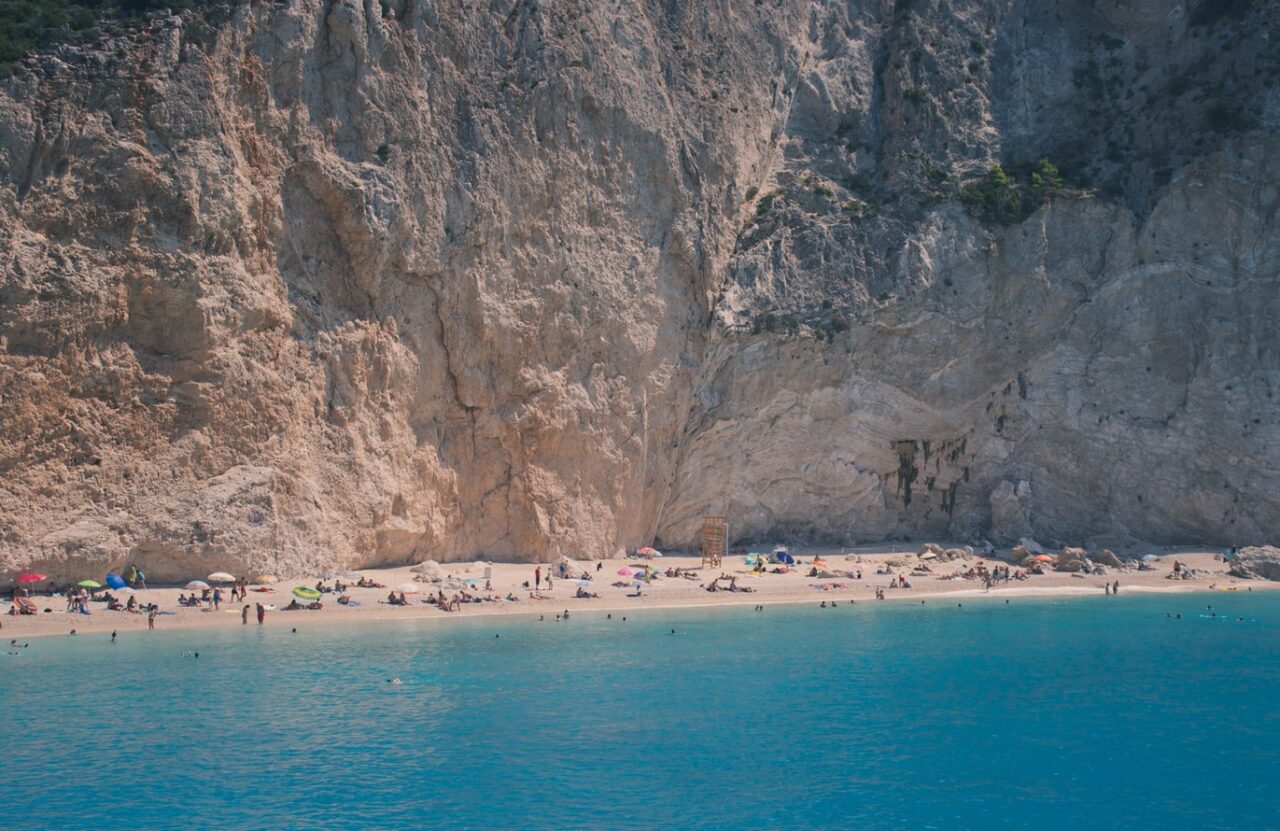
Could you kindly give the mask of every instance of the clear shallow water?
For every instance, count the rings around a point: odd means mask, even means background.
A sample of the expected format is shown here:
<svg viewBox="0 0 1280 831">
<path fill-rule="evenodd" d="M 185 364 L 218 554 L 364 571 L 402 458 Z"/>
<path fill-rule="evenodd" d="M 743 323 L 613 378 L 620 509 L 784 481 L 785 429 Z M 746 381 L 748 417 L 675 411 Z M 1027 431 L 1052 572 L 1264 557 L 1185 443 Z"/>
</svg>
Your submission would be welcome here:
<svg viewBox="0 0 1280 831">
<path fill-rule="evenodd" d="M 114 648 L 100 635 L 34 640 L 21 659 L 0 655 L 0 807 L 21 828 L 616 828 L 1259 829 L 1280 827 L 1280 695 L 1280 596 L 1256 593 L 1046 600 L 930 602 L 925 608 L 894 604 L 640 613 L 607 621 L 602 613 L 580 613 L 567 623 L 451 621 L 334 628 L 245 629 L 127 634 Z M 1205 619 L 1207 602 L 1229 618 Z"/>
</svg>

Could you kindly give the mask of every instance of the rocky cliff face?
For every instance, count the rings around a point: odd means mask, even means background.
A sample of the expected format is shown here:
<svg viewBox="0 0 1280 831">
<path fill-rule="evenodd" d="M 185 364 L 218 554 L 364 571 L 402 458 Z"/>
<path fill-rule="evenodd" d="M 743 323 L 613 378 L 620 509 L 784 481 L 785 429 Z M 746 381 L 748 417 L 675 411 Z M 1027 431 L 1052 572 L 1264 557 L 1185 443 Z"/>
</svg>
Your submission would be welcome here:
<svg viewBox="0 0 1280 831">
<path fill-rule="evenodd" d="M 294 2 L 225 8 L 207 19 L 158 16 L 140 35 L 33 56 L 0 93 L 0 519 L 0 565 L 38 564 L 56 574 L 137 561 L 158 578 L 214 568 L 279 571 L 433 558 L 591 556 L 650 541 L 690 544 L 703 512 L 728 512 L 735 538 L 788 534 L 845 541 L 916 535 L 1254 541 L 1280 530 L 1280 392 L 1277 206 L 1277 2 L 757 2 Z M 1052 158 L 1067 181 L 1048 184 L 1029 168 Z"/>
</svg>

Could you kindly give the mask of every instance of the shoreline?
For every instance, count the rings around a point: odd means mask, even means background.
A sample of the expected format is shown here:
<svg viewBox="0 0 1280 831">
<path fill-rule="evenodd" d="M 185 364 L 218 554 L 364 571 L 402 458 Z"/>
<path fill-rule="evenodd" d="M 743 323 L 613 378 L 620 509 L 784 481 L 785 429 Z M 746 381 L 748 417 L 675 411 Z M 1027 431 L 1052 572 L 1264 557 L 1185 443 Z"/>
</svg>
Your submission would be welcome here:
<svg viewBox="0 0 1280 831">
<path fill-rule="evenodd" d="M 615 586 L 618 569 L 639 566 L 642 560 L 608 560 L 577 564 L 595 577 L 590 590 L 601 596 L 590 600 L 574 597 L 579 580 L 557 578 L 546 600 L 531 599 L 523 581 L 533 582 L 535 564 L 488 564 L 494 594 L 519 596 L 519 601 L 463 603 L 458 611 L 446 612 L 417 600 L 406 608 L 383 603 L 389 588 L 353 588 L 347 593 L 361 605 L 353 607 L 336 604 L 333 595 L 325 595 L 323 609 L 286 612 L 279 607 L 289 603 L 293 586 L 315 586 L 316 577 L 279 581 L 272 592 L 249 592 L 249 626 L 258 627 L 252 608 L 258 601 L 278 607 L 267 612 L 265 626 L 273 629 L 308 624 L 352 624 L 373 622 L 478 620 L 561 615 L 566 609 L 575 614 L 789 605 L 911 603 L 949 598 L 1073 598 L 1104 595 L 1103 582 L 1121 581 L 1121 593 L 1176 594 L 1267 591 L 1280 589 L 1280 583 L 1230 578 L 1213 552 L 1191 551 L 1162 555 L 1146 571 L 1111 569 L 1106 576 L 1078 576 L 1055 572 L 1030 577 L 1026 582 L 999 583 L 988 591 L 979 580 L 942 579 L 984 561 L 977 557 L 935 564 L 936 573 L 909 575 L 913 588 L 889 588 L 888 561 L 903 564 L 892 570 L 905 574 L 922 562 L 913 554 L 891 551 L 838 554 L 820 553 L 837 567 L 862 570 L 863 579 L 805 577 L 812 554 L 801 551 L 802 570 L 784 575 L 750 576 L 740 558 L 732 558 L 719 569 L 702 569 L 699 581 L 663 577 L 644 589 L 643 597 L 628 596 L 632 588 Z M 36 595 L 36 607 L 55 611 L 34 616 L 9 616 L 7 601 L 0 601 L 0 640 L 78 634 L 147 632 L 146 615 L 110 611 L 94 602 L 89 616 L 63 611 L 65 599 L 57 596 Z M 185 589 L 166 587 L 138 591 L 139 603 L 157 602 L 166 613 L 157 618 L 156 631 L 240 626 L 241 603 L 224 602 L 218 611 L 177 606 L 177 597 Z M 391 587 L 415 578 L 409 567 L 361 571 L 366 576 Z M 734 577 L 753 591 L 709 593 L 700 586 L 719 573 Z M 471 563 L 442 564 L 441 570 L 450 580 L 481 580 L 478 565 Z M 697 569 L 698 558 L 673 556 L 645 562 L 665 568 Z M 1196 579 L 1168 580 L 1174 558 L 1197 571 Z M 423 581 L 423 593 L 439 588 Z M 884 600 L 875 599 L 878 589 L 884 589 Z"/>
</svg>

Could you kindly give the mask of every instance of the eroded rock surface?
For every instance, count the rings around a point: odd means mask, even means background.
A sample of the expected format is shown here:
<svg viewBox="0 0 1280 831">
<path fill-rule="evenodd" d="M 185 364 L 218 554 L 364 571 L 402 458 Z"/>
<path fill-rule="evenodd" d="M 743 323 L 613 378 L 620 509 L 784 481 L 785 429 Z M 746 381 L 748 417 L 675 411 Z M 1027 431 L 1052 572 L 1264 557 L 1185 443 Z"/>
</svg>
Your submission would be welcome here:
<svg viewBox="0 0 1280 831">
<path fill-rule="evenodd" d="M 272 571 L 430 559 L 590 557 L 649 542 L 690 545 L 703 513 L 728 513 L 735 539 L 782 535 L 849 541 L 927 535 L 959 539 L 1255 541 L 1280 532 L 1280 309 L 1276 171 L 1280 170 L 1277 3 L 935 2 L 713 4 L 545 2 L 442 4 L 301 1 L 237 6 L 213 22 L 160 15 L 140 35 L 33 56 L 0 90 L 0 566 L 39 565 L 57 576 L 136 561 L 158 579 L 206 570 Z M 980 204 L 972 188 L 999 161 L 1019 185 L 1017 209 Z M 1047 156 L 1064 172 L 1061 187 L 1033 186 L 1029 168 Z"/>
<path fill-rule="evenodd" d="M 1248 579 L 1257 578 L 1276 581 L 1280 581 L 1280 549 L 1273 546 L 1251 546 L 1240 549 L 1232 560 L 1229 569 L 1231 575 Z"/>
</svg>

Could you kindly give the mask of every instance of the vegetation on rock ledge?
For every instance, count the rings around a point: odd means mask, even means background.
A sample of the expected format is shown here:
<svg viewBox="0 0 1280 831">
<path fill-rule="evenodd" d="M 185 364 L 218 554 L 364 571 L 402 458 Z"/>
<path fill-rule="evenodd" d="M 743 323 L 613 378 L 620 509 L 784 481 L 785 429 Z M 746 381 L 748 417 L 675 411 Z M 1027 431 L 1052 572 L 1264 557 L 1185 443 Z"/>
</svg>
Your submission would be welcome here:
<svg viewBox="0 0 1280 831">
<path fill-rule="evenodd" d="M 135 17 L 148 12 L 164 9 L 176 11 L 196 6 L 201 0 L 77 0 L 0 0 L 0 72 L 11 70 L 14 63 L 30 52 L 53 43 L 79 40 L 96 29 L 105 17 Z"/>
</svg>

